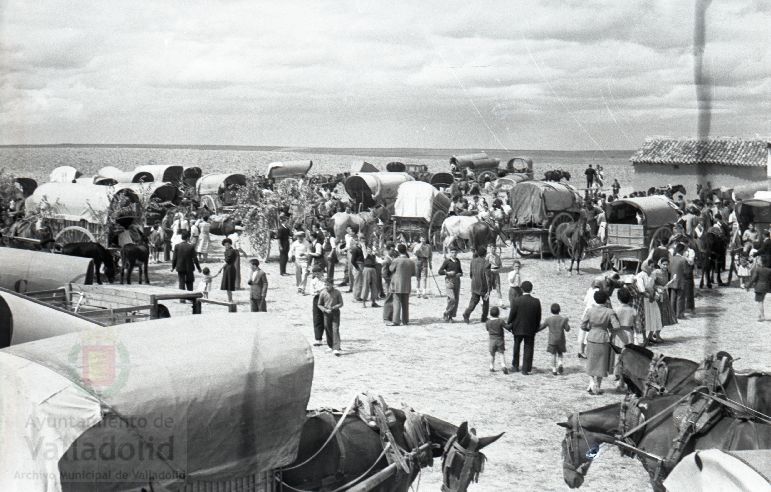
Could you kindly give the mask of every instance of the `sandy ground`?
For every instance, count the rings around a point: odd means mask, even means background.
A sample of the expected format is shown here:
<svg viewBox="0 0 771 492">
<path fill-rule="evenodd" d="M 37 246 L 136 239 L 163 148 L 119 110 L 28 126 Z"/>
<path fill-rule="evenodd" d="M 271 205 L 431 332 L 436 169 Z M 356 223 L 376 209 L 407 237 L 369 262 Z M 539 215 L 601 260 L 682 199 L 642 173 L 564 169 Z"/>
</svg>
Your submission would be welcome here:
<svg viewBox="0 0 771 492">
<path fill-rule="evenodd" d="M 600 272 L 598 259 L 584 261 L 582 275 L 558 273 L 555 260 L 523 259 L 522 280 L 531 280 L 545 310 L 554 302 L 560 302 L 563 313 L 571 319 L 573 330 L 569 333 L 564 376 L 552 376 L 544 332 L 538 335 L 532 376 L 488 371 L 487 332 L 479 321 L 481 304 L 472 315 L 472 324 L 441 322 L 445 299 L 433 284 L 430 299 L 411 299 L 409 326 L 388 327 L 383 324 L 381 308 L 364 308 L 345 293 L 341 325 L 343 356 L 338 358 L 315 346 L 315 372 L 309 409 L 323 406 L 343 408 L 355 393 L 368 390 L 382 394 L 387 402 L 398 407 L 403 401 L 419 411 L 459 424 L 466 419 L 482 436 L 506 432 L 500 440 L 485 450 L 488 460 L 479 482 L 471 490 L 484 491 L 521 490 L 567 490 L 562 478 L 561 443 L 565 430 L 554 425 L 568 414 L 620 401 L 623 396 L 610 390 L 600 397 L 586 394 L 587 379 L 576 353 L 576 336 L 584 294 L 594 276 Z M 768 335 L 771 324 L 757 322 L 752 294 L 734 287 L 697 291 L 697 315 L 662 332 L 667 342 L 655 348 L 669 355 L 698 359 L 707 351 L 723 349 L 735 356 L 737 369 L 771 369 Z M 638 461 L 621 457 L 615 448 L 608 448 L 597 458 L 588 473 L 583 490 L 650 490 L 647 475 Z M 264 266 L 270 282 L 267 310 L 283 314 L 312 341 L 311 296 L 297 295 L 293 276 L 279 277 L 277 256 Z M 165 265 L 151 265 L 151 279 L 155 285 L 175 286 L 176 278 Z M 424 490 L 439 490 L 442 481 L 438 461 L 432 469 L 425 469 L 420 483 Z M 235 292 L 239 311 L 248 310 L 248 290 Z M 464 279 L 461 294 L 461 311 L 470 298 L 468 277 Z M 190 312 L 180 304 L 171 306 L 174 315 Z M 225 292 L 213 291 L 211 298 L 225 300 Z M 510 361 L 512 340 L 508 334 L 506 358 Z M 441 254 L 435 254 L 433 262 L 436 271 L 441 263 Z M 505 272 L 512 261 L 509 251 L 504 256 Z M 208 266 L 215 266 L 222 258 L 215 253 Z M 248 278 L 248 263 L 242 260 L 243 278 Z M 465 271 L 471 255 L 461 254 Z M 226 309 L 216 306 L 205 306 L 206 312 Z M 342 269 L 338 266 L 336 279 L 341 279 Z M 442 277 L 436 279 L 444 291 Z"/>
</svg>

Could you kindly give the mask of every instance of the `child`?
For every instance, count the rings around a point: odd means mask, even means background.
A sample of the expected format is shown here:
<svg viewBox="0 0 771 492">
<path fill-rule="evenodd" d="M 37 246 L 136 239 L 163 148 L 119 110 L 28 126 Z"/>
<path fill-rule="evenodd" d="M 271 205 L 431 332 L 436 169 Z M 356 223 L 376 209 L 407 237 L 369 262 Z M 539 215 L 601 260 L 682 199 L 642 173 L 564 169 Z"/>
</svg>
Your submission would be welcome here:
<svg viewBox="0 0 771 492">
<path fill-rule="evenodd" d="M 504 374 L 508 374 L 508 369 L 505 362 L 505 354 L 504 329 L 510 329 L 504 320 L 499 319 L 500 310 L 496 307 L 490 309 L 490 318 L 486 322 L 486 329 L 489 335 L 489 350 L 491 357 L 490 372 L 495 372 L 495 363 L 496 353 L 501 353 L 501 360 L 502 370 Z"/>
<path fill-rule="evenodd" d="M 214 275 L 210 275 L 210 270 L 208 267 L 204 267 L 201 272 L 203 276 L 200 282 L 197 290 L 203 294 L 203 298 L 208 299 L 208 296 L 211 289 L 212 281 L 217 276 L 222 272 L 222 268 Z"/>
<path fill-rule="evenodd" d="M 490 273 L 490 289 L 495 291 L 497 294 L 501 308 L 506 308 L 507 306 L 506 302 L 502 299 L 501 290 L 501 283 L 500 272 L 502 265 L 502 261 L 499 255 L 495 254 L 494 248 L 490 249 L 487 259 L 491 266 Z"/>
<path fill-rule="evenodd" d="M 616 314 L 619 320 L 620 328 L 613 333 L 613 337 L 611 341 L 615 346 L 623 346 L 630 343 L 637 345 L 641 345 L 643 341 L 643 337 L 637 322 L 637 310 L 629 304 L 633 301 L 630 293 L 627 289 L 623 288 L 617 292 L 617 297 L 622 306 L 615 309 Z"/>
<path fill-rule="evenodd" d="M 740 280 L 740 288 L 744 289 L 747 281 L 751 274 L 753 266 L 753 260 L 752 253 L 753 247 L 751 242 L 747 241 L 735 256 L 736 267 L 737 275 Z"/>
<path fill-rule="evenodd" d="M 159 263 L 159 254 L 161 250 L 163 250 L 165 239 L 165 235 L 163 229 L 159 228 L 159 224 L 155 224 L 150 234 L 148 239 L 150 251 L 153 263 Z"/>
<path fill-rule="evenodd" d="M 518 260 L 514 260 L 512 270 L 508 273 L 509 293 L 508 295 L 509 299 L 509 305 L 513 307 L 513 302 L 516 295 L 514 288 L 519 288 L 521 283 L 520 271 L 521 267 L 521 262 Z"/>
<path fill-rule="evenodd" d="M 566 343 L 565 332 L 571 331 L 568 322 L 568 318 L 559 314 L 561 309 L 559 304 L 553 303 L 551 307 L 552 316 L 548 317 L 541 323 L 539 331 L 548 328 L 549 330 L 549 337 L 547 347 L 547 352 L 552 354 L 553 366 L 552 373 L 555 375 L 563 373 L 563 355 L 566 351 Z"/>
</svg>

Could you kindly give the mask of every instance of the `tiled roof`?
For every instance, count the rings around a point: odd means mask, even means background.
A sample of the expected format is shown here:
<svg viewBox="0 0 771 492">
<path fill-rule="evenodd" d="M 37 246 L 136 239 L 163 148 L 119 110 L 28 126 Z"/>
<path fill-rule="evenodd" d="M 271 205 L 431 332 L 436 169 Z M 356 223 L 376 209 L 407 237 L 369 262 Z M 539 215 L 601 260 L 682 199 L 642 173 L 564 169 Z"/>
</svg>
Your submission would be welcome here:
<svg viewBox="0 0 771 492">
<path fill-rule="evenodd" d="M 763 139 L 745 139 L 734 137 L 717 137 L 701 139 L 690 138 L 647 137 L 642 147 L 629 159 L 635 164 L 675 164 L 694 165 L 699 163 L 732 166 L 765 167 L 767 162 L 767 141 Z"/>
</svg>

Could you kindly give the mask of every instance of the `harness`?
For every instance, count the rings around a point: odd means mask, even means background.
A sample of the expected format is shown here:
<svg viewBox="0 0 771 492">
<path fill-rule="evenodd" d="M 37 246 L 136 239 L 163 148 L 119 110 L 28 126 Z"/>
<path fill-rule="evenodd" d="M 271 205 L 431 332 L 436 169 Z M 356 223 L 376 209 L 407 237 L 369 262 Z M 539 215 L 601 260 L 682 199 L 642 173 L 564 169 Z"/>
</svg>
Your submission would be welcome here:
<svg viewBox="0 0 771 492">
<path fill-rule="evenodd" d="M 669 369 L 667 363 L 666 363 L 664 354 L 659 353 L 654 355 L 651 360 L 647 377 L 645 384 L 646 390 L 644 393 L 645 396 L 655 396 L 665 394 L 667 390 L 666 385 L 668 378 Z"/>
<path fill-rule="evenodd" d="M 443 484 L 441 488 L 441 492 L 458 492 L 464 489 L 471 481 L 478 482 L 479 474 L 483 471 L 486 458 L 482 453 L 478 451 L 479 443 L 478 437 L 472 433 L 468 433 L 470 439 L 468 447 L 464 449 L 458 442 L 456 435 L 452 436 L 447 442 L 444 448 L 442 466 Z M 453 471 L 453 467 L 457 459 L 462 459 L 463 463 L 461 472 L 455 487 L 453 488 L 447 485 L 450 481 Z"/>
</svg>

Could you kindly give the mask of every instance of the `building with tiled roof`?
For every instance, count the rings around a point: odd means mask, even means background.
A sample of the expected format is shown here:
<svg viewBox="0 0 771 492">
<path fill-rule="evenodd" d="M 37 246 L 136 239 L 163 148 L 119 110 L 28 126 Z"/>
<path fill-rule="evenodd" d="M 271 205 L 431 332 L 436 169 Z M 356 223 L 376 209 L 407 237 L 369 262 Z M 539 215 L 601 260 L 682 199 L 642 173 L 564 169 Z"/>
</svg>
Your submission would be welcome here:
<svg viewBox="0 0 771 492">
<path fill-rule="evenodd" d="M 696 184 L 710 182 L 713 188 L 725 187 L 730 188 L 743 184 L 748 184 L 766 180 L 766 169 L 769 159 L 769 145 L 766 139 L 746 139 L 735 137 L 688 138 L 648 137 L 643 144 L 630 159 L 634 169 L 634 190 L 646 190 L 652 187 L 680 184 L 686 186 L 688 198 L 695 196 Z"/>
</svg>

